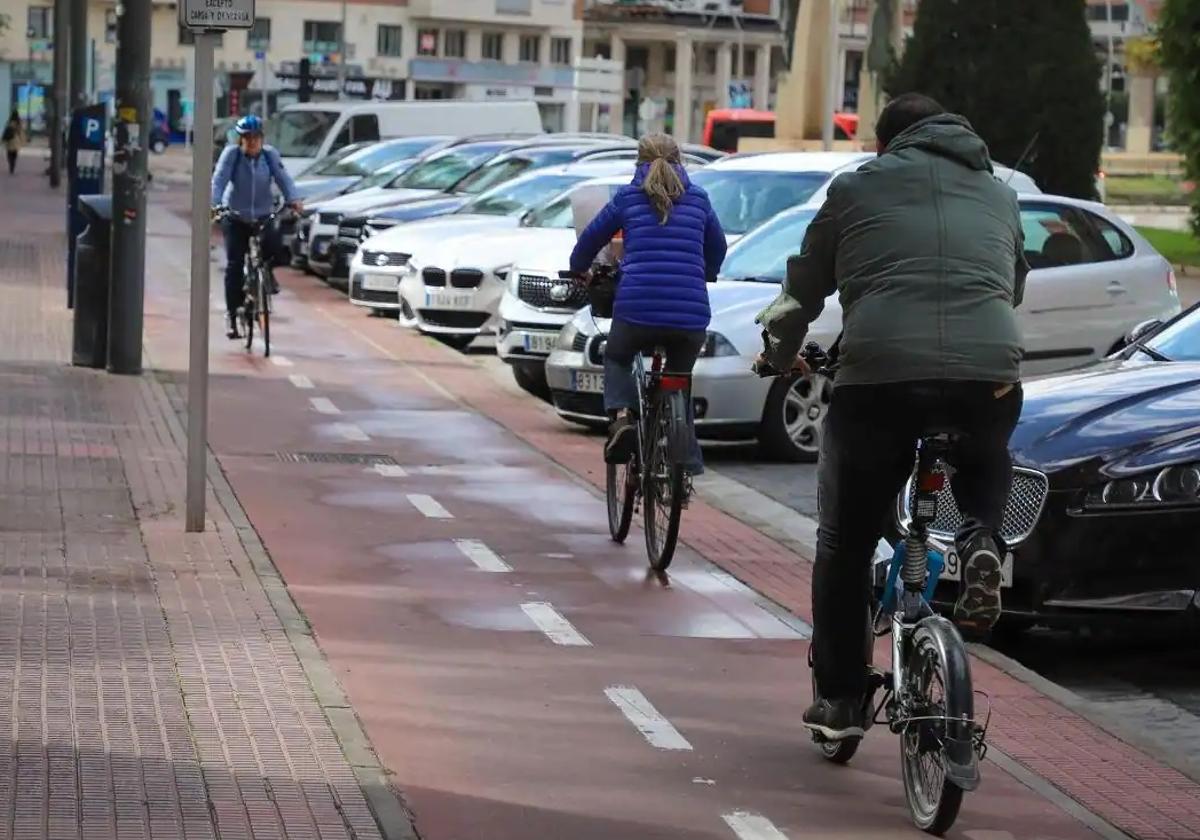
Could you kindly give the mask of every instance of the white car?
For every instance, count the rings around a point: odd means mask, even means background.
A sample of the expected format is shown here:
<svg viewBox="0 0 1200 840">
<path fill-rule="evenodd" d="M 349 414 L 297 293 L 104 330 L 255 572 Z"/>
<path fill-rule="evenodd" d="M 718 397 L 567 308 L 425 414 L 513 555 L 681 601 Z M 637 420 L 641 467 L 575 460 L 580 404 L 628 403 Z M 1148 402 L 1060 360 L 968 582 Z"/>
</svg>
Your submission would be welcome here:
<svg viewBox="0 0 1200 840">
<path fill-rule="evenodd" d="M 780 212 L 798 206 L 817 208 L 824 202 L 830 181 L 837 175 L 857 168 L 875 155 L 865 153 L 774 153 L 734 155 L 691 173 L 692 181 L 705 189 L 732 245 L 740 236 Z M 539 396 L 547 396 L 545 376 L 542 367 L 561 329 L 586 302 L 585 294 L 571 282 L 560 280 L 558 272 L 566 268 L 574 243 L 564 244 L 562 251 L 541 253 L 533 263 L 516 262 L 509 286 L 500 303 L 497 350 L 501 358 L 513 367 L 514 377 L 522 388 Z M 1039 190 L 1027 175 L 997 166 L 997 176 L 1014 184 L 1016 189 L 1035 193 Z M 799 238 L 787 247 L 798 251 Z"/>
<path fill-rule="evenodd" d="M 631 160 L 584 161 L 578 163 L 541 169 L 500 184 L 473 198 L 456 211 L 435 218 L 400 224 L 365 240 L 352 259 L 349 274 L 350 302 L 379 312 L 400 309 L 398 289 L 401 278 L 409 273 L 409 261 L 413 256 L 405 231 L 417 224 L 420 235 L 428 240 L 429 230 L 443 230 L 448 241 L 459 241 L 464 234 L 474 237 L 487 233 L 498 234 L 500 243 L 520 225 L 524 215 L 577 183 L 604 176 L 619 176 L 626 181 L 633 174 L 635 163 Z M 414 308 L 410 304 L 406 320 L 412 322 Z"/>
<path fill-rule="evenodd" d="M 1168 319 L 1180 310 L 1172 268 L 1135 230 L 1100 204 L 1056 196 L 1028 194 L 1019 196 L 1027 259 L 1031 265 L 1022 306 L 1017 311 L 1026 351 L 1023 373 L 1029 375 L 1059 371 L 1096 361 L 1123 344 L 1126 333 L 1143 321 Z M 693 392 L 699 436 L 712 439 L 757 439 L 768 455 L 782 460 L 815 461 L 830 391 L 828 382 L 800 379 L 760 380 L 749 368 L 761 345 L 761 331 L 752 319 L 778 292 L 788 256 L 794 253 L 817 209 L 806 207 L 784 213 L 752 232 L 731 249 L 723 267 L 724 278 L 710 288 L 713 317 L 708 344 L 695 369 Z M 588 425 L 606 422 L 602 406 L 604 341 L 609 323 L 592 319 L 585 308 L 563 329 L 544 369 L 559 416 Z M 810 329 L 809 338 L 827 347 L 841 330 L 841 311 L 835 294 Z"/>
</svg>

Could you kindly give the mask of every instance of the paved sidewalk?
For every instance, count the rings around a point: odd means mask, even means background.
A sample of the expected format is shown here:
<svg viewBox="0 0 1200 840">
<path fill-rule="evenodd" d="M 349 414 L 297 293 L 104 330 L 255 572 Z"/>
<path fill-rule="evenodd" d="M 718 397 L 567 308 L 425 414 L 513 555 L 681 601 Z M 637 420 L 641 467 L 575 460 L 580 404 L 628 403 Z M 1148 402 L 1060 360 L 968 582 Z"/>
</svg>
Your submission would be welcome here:
<svg viewBox="0 0 1200 840">
<path fill-rule="evenodd" d="M 123 378 L 70 366 L 62 238 L 52 234 L 63 224 L 62 194 L 51 194 L 35 176 L 16 176 L 0 199 L 7 225 L 0 236 L 0 727 L 12 734 L 0 752 L 0 838 L 379 838 L 379 829 L 292 642 L 257 574 L 227 508 L 237 503 L 209 494 L 209 530 L 200 536 L 182 533 L 182 431 L 160 384 L 151 376 Z"/>
</svg>

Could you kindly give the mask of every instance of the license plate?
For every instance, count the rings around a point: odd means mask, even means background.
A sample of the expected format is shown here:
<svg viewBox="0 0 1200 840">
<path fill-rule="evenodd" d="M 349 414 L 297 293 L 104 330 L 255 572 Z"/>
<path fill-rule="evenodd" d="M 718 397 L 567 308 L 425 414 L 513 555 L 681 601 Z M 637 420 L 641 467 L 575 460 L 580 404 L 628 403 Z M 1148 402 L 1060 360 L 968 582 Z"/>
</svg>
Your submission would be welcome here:
<svg viewBox="0 0 1200 840">
<path fill-rule="evenodd" d="M 326 256 L 330 248 L 329 243 L 323 242 L 318 242 L 313 247 L 313 254 L 318 257 Z"/>
<path fill-rule="evenodd" d="M 527 352 L 549 354 L 553 349 L 557 336 L 552 333 L 530 333 L 524 335 L 524 348 Z"/>
<path fill-rule="evenodd" d="M 604 373 L 581 371 L 572 371 L 571 380 L 572 390 L 577 392 L 592 393 L 603 393 L 604 385 Z"/>
<path fill-rule="evenodd" d="M 425 300 L 427 308 L 444 309 L 460 309 L 469 308 L 473 300 L 473 292 L 426 291 Z"/>
<path fill-rule="evenodd" d="M 945 563 L 939 578 L 941 580 L 960 581 L 962 572 L 962 562 L 954 549 L 948 549 L 944 555 Z M 1001 568 L 1001 586 L 1007 588 L 1012 586 L 1013 562 L 1013 555 L 1009 551 L 1003 560 Z"/>
<path fill-rule="evenodd" d="M 395 291 L 398 286 L 398 278 L 390 275 L 372 274 L 364 274 L 361 279 L 361 285 L 364 290 L 379 291 Z"/>
</svg>

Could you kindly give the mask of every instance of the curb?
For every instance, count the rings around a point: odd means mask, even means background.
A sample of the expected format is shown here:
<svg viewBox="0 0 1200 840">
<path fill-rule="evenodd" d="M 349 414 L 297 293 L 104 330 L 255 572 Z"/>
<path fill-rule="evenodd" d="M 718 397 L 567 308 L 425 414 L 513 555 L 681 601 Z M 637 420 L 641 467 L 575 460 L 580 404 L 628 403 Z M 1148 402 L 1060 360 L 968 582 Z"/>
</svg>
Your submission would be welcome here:
<svg viewBox="0 0 1200 840">
<path fill-rule="evenodd" d="M 246 553 L 256 578 L 277 616 L 347 761 L 364 796 L 384 840 L 420 840 L 411 812 L 389 781 L 388 772 L 380 761 L 312 632 L 311 626 L 291 596 L 284 580 L 275 566 L 222 470 L 215 454 L 209 448 L 206 452 L 206 475 L 212 491 L 231 523 Z M 169 380 L 170 374 L 147 365 L 145 377 L 151 388 L 161 388 L 171 410 L 166 420 L 173 425 L 183 425 L 175 407 L 186 404 L 181 386 Z M 149 348 L 145 348 L 148 362 L 150 355 Z"/>
</svg>

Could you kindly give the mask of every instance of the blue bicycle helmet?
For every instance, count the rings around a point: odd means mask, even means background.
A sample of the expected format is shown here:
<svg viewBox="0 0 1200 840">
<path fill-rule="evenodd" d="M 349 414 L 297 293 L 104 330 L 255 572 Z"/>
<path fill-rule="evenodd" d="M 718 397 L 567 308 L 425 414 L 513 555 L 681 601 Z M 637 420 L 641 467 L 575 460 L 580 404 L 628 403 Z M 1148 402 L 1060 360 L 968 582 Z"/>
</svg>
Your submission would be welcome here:
<svg viewBox="0 0 1200 840">
<path fill-rule="evenodd" d="M 235 130 L 238 135 L 243 136 L 251 134 L 263 134 L 263 124 L 261 119 L 256 115 L 247 115 L 238 120 L 235 126 Z"/>
</svg>

